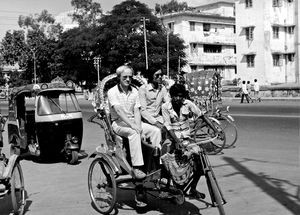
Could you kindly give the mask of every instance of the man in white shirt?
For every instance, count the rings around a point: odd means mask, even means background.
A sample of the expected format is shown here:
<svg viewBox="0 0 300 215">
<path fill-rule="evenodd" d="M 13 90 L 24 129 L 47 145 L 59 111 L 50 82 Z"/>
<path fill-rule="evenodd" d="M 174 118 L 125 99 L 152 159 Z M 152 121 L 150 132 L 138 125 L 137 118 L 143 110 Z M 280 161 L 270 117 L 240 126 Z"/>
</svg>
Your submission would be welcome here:
<svg viewBox="0 0 300 215">
<path fill-rule="evenodd" d="M 256 101 L 261 102 L 261 100 L 259 96 L 260 85 L 259 84 L 257 81 L 257 79 L 254 79 L 254 97 Z"/>
<path fill-rule="evenodd" d="M 160 129 L 155 126 L 145 123 L 141 122 L 140 103 L 138 90 L 130 85 L 133 77 L 133 69 L 126 65 L 120 67 L 116 70 L 119 80 L 119 84 L 111 88 L 108 92 L 108 99 L 112 122 L 112 128 L 116 134 L 128 138 L 129 142 L 129 146 L 134 176 L 138 179 L 146 178 L 146 174 L 142 171 L 142 167 L 144 164 L 141 145 L 141 137 L 144 136 L 147 138 L 150 138 L 151 144 L 159 148 L 160 148 L 161 136 Z"/>
<path fill-rule="evenodd" d="M 249 102 L 249 97 L 247 88 L 246 81 L 243 81 L 242 84 L 242 91 L 241 102 L 239 103 L 243 103 L 244 98 L 245 96 L 248 104 Z"/>
</svg>

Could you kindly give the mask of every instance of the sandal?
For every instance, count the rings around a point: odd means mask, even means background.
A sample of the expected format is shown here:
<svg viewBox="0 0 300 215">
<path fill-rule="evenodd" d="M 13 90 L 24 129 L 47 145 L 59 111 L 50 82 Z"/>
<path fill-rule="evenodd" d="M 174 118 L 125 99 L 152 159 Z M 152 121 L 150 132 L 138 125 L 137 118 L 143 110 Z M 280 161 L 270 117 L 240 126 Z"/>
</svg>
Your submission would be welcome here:
<svg viewBox="0 0 300 215">
<path fill-rule="evenodd" d="M 200 192 L 195 189 L 196 190 L 193 189 L 192 191 L 191 189 L 188 195 L 188 197 L 195 199 L 201 200 L 199 199 L 205 199 L 206 195 L 205 197 L 205 194 Z"/>
</svg>

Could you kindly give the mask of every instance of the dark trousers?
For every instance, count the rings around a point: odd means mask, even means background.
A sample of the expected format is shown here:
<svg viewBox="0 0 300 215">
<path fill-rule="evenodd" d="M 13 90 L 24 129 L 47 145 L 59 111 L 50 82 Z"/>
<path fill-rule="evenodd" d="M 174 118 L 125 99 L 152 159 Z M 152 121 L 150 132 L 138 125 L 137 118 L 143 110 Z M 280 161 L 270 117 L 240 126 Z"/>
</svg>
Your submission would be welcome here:
<svg viewBox="0 0 300 215">
<path fill-rule="evenodd" d="M 249 95 L 247 94 L 242 93 L 241 99 L 241 103 L 243 103 L 244 99 L 245 96 L 246 99 L 248 104 L 249 102 Z"/>
</svg>

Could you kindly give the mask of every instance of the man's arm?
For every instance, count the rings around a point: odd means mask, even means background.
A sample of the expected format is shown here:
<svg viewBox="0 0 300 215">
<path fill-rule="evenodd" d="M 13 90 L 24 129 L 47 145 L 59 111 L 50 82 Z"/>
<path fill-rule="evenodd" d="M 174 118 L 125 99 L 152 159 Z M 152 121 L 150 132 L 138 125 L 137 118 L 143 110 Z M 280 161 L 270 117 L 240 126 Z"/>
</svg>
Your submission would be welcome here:
<svg viewBox="0 0 300 215">
<path fill-rule="evenodd" d="M 141 111 L 140 112 L 142 117 L 148 122 L 153 125 L 158 121 L 149 113 L 149 112 L 146 107 L 147 107 L 146 94 L 146 85 L 145 85 L 139 88 L 139 96 L 141 108 Z"/>
</svg>

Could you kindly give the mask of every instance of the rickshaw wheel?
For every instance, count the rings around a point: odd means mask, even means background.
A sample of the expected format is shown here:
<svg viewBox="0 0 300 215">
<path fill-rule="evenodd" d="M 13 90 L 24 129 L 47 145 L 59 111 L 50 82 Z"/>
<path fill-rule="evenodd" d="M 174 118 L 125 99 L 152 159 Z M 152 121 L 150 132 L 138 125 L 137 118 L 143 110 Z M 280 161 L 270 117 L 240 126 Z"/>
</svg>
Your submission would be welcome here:
<svg viewBox="0 0 300 215">
<path fill-rule="evenodd" d="M 78 161 L 79 155 L 78 157 L 78 152 L 73 150 L 70 152 L 66 152 L 67 154 L 66 153 L 68 163 L 71 164 L 76 164 Z"/>
<path fill-rule="evenodd" d="M 89 192 L 93 205 L 97 211 L 103 214 L 109 214 L 113 209 L 115 205 L 116 201 L 116 195 L 117 189 L 116 182 L 113 171 L 107 162 L 101 158 L 97 157 L 99 158 L 94 159 L 89 168 L 88 175 L 88 186 Z"/>
<path fill-rule="evenodd" d="M 13 168 L 11 177 L 10 181 L 11 187 L 11 194 L 13 209 L 13 214 L 18 215 L 23 215 L 26 203 L 25 196 L 24 180 L 22 171 L 21 167 L 22 166 L 18 163 L 17 162 Z"/>
<path fill-rule="evenodd" d="M 20 148 L 16 147 L 12 145 L 10 147 L 10 155 L 17 154 L 15 155 L 20 155 L 21 151 Z"/>
</svg>

